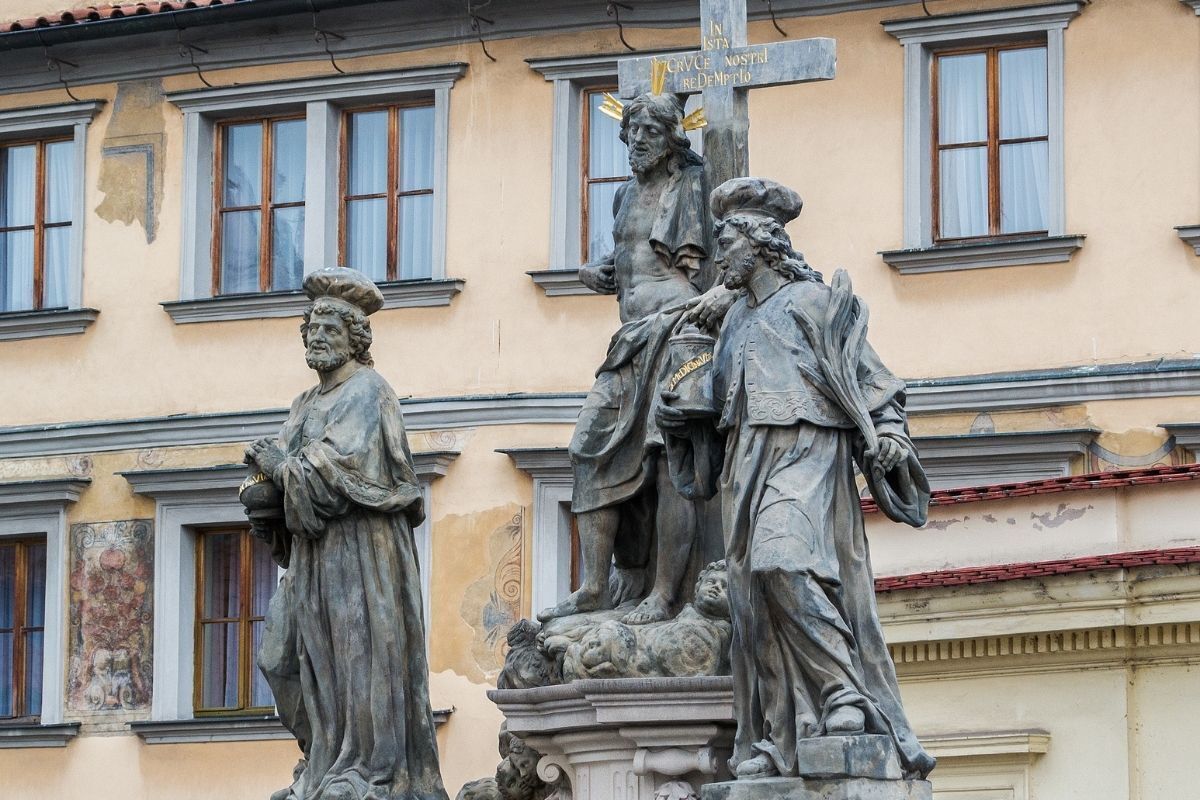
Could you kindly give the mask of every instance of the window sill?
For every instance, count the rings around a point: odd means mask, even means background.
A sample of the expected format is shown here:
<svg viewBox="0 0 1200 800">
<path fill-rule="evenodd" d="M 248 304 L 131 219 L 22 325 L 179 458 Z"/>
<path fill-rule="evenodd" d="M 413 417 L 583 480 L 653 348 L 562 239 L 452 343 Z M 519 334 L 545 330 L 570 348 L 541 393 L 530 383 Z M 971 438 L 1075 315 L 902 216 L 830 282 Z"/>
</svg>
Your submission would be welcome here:
<svg viewBox="0 0 1200 800">
<path fill-rule="evenodd" d="M 98 309 L 86 308 L 9 312 L 0 313 L 0 341 L 81 334 L 95 321 L 99 313 Z"/>
<path fill-rule="evenodd" d="M 0 749 L 64 747 L 78 735 L 80 723 L 76 722 L 50 725 L 43 725 L 35 723 L 1 722 L 0 727 Z"/>
<path fill-rule="evenodd" d="M 1052 263 L 1069 261 L 1073 253 L 1083 245 L 1084 235 L 1061 236 L 1012 239 L 981 243 L 942 245 L 926 248 L 879 251 L 884 261 L 902 274 L 912 274 Z"/>
<path fill-rule="evenodd" d="M 1200 225 L 1189 225 L 1185 226 L 1177 226 L 1176 230 L 1180 239 L 1193 248 L 1196 255 L 1200 255 Z M 1200 8 L 1198 8 L 1198 14 L 1200 14 Z M 1200 0 L 1196 1 L 1200 4 Z"/>
<path fill-rule="evenodd" d="M 176 324 L 182 324 L 302 316 L 310 301 L 301 290 L 221 296 L 160 303 Z M 385 298 L 383 309 L 418 307 L 447 306 L 456 294 L 462 291 L 465 280 L 452 278 L 433 280 L 426 279 L 388 282 L 378 284 Z"/>
<path fill-rule="evenodd" d="M 542 288 L 547 296 L 593 295 L 598 294 L 580 282 L 577 269 L 550 269 L 546 270 L 536 270 L 527 272 L 535 284 Z"/>
<path fill-rule="evenodd" d="M 131 730 L 149 745 L 246 741 L 289 740 L 294 738 L 291 732 L 284 727 L 277 715 L 264 716 L 225 716 L 203 717 L 186 720 L 158 721 L 141 721 L 129 723 Z M 441 727 L 455 709 L 451 708 L 433 710 L 435 726 Z M 1 738 L 0 747 L 4 746 Z"/>
</svg>

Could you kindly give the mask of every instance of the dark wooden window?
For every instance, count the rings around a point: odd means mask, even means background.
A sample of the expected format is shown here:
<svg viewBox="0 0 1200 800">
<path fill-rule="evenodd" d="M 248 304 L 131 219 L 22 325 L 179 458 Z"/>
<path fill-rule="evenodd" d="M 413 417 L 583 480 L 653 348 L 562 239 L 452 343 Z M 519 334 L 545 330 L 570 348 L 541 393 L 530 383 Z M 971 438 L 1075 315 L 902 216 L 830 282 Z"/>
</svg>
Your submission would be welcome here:
<svg viewBox="0 0 1200 800">
<path fill-rule="evenodd" d="M 216 145 L 215 215 L 212 254 L 214 268 L 212 289 L 214 295 L 298 289 L 303 275 L 306 126 L 304 118 L 273 118 L 222 122 L 217 128 Z"/>
<path fill-rule="evenodd" d="M 1047 233 L 1049 172 L 1047 60 L 1045 45 L 1024 43 L 936 52 L 933 75 L 933 200 L 934 238 L 939 241 L 955 241 Z"/>
<path fill-rule="evenodd" d="M 45 139 L 0 144 L 0 312 L 66 307 L 72 251 L 71 238 L 75 185 L 74 142 L 69 139 Z"/>
<path fill-rule="evenodd" d="M 272 692 L 254 662 L 261 643 L 267 606 L 278 584 L 278 572 L 267 545 L 245 529 L 202 530 L 197 537 L 197 596 L 196 603 L 194 708 L 197 714 L 268 713 L 273 706 Z"/>
<path fill-rule="evenodd" d="M 44 539 L 0 539 L 0 718 L 35 718 L 41 715 L 45 626 L 46 543 Z"/>
<path fill-rule="evenodd" d="M 341 263 L 361 271 L 376 281 L 417 280 L 432 277 L 434 206 L 435 107 L 428 101 L 347 111 L 342 128 L 341 189 L 342 196 L 339 249 Z"/>
<path fill-rule="evenodd" d="M 617 189 L 632 176 L 625 144 L 619 140 L 620 122 L 600 112 L 605 92 L 616 93 L 616 87 L 586 89 L 582 94 L 583 100 L 581 155 L 581 251 L 585 261 L 594 261 L 613 251 L 613 203 Z"/>
</svg>

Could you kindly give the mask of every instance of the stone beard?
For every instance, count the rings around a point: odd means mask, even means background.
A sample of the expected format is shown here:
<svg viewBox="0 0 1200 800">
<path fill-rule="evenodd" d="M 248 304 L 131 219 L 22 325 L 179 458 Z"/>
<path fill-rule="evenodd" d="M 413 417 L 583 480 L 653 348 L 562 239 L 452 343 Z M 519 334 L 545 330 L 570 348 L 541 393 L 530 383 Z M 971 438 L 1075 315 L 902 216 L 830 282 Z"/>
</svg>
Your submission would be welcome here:
<svg viewBox="0 0 1200 800">
<path fill-rule="evenodd" d="M 614 251 L 610 257 L 580 268 L 580 280 L 598 292 L 617 295 L 623 325 L 614 336 L 580 415 L 569 450 L 574 470 L 573 511 L 577 514 L 583 558 L 583 586 L 560 604 L 539 614 L 542 620 L 607 609 L 633 599 L 642 602 L 623 616 L 628 624 L 644 624 L 667 619 L 677 610 L 685 572 L 719 555 L 719 543 L 694 554 L 693 547 L 701 537 L 703 508 L 678 494 L 670 483 L 652 408 L 657 399 L 657 386 L 667 368 L 667 342 L 687 306 L 713 285 L 707 262 L 709 243 L 703 163 L 683 132 L 683 100 L 674 96 L 644 94 L 624 106 L 621 133 L 636 178 L 621 185 L 614 203 Z M 618 591 L 610 595 L 608 575 L 615 556 L 619 576 Z M 648 573 L 650 562 L 656 563 L 651 587 Z"/>
<path fill-rule="evenodd" d="M 904 384 L 885 368 L 865 340 L 866 312 L 841 271 L 828 287 L 792 248 L 782 225 L 800 214 L 800 198 L 792 191 L 770 181 L 746 178 L 729 181 L 713 193 L 717 264 L 726 268 L 726 285 L 745 291 L 727 315 L 714 352 L 710 409 L 671 409 L 668 397 L 659 415 L 679 488 L 689 495 L 721 494 L 733 625 L 732 662 L 737 730 L 731 763 L 740 779 L 798 776 L 803 768 L 797 749 L 812 737 L 880 734 L 892 740 L 905 778 L 924 777 L 935 763 L 915 738 L 903 711 L 895 675 L 875 609 L 873 584 L 854 468 L 857 462 L 882 510 L 893 519 L 917 526 L 924 523 L 929 489 L 909 435 L 904 408 Z"/>
<path fill-rule="evenodd" d="M 429 698 L 419 574 L 412 529 L 423 520 L 422 495 L 412 464 L 396 393 L 370 365 L 371 330 L 363 309 L 383 304 L 377 288 L 358 272 L 333 267 L 310 275 L 304 285 L 310 296 L 323 290 L 340 296 L 317 296 L 302 325 L 308 364 L 319 372 L 320 383 L 296 398 L 279 436 L 254 442 L 246 454 L 282 491 L 282 520 L 252 520 L 256 534 L 268 539 L 278 561 L 288 568 L 269 606 L 258 662 L 272 689 L 282 722 L 294 733 L 304 756 L 292 785 L 271 796 L 276 800 L 445 800 Z"/>
</svg>

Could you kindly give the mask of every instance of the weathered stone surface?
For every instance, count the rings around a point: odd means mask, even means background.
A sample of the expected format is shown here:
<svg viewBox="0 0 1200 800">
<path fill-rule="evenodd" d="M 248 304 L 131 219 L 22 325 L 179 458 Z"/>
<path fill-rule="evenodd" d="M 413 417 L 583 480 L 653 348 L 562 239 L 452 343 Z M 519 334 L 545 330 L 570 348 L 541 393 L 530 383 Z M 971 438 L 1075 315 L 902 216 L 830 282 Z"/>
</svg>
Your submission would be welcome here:
<svg viewBox="0 0 1200 800">
<path fill-rule="evenodd" d="M 281 721 L 296 737 L 303 753 L 290 786 L 275 793 L 271 800 L 447 798 L 440 776 L 434 721 L 429 700 L 420 582 L 412 528 L 424 520 L 421 493 L 395 392 L 372 367 L 369 315 L 384 305 L 382 293 L 365 275 L 346 268 L 327 268 L 308 274 L 303 289 L 313 300 L 301 328 L 308 365 L 317 372 L 320 383 L 297 398 L 279 436 L 259 439 L 246 448 L 246 461 L 280 489 L 278 514 L 259 508 L 250 517 L 254 533 L 268 541 L 278 563 L 288 569 L 270 603 L 257 662 L 271 687 Z"/>
<path fill-rule="evenodd" d="M 725 286 L 741 294 L 721 323 L 707 379 L 708 403 L 700 402 L 695 387 L 686 400 L 666 387 L 657 413 L 676 487 L 687 496 L 710 497 L 721 491 L 734 632 L 732 654 L 737 732 L 732 760 L 739 778 L 798 777 L 811 767 L 823 774 L 862 773 L 900 777 L 878 749 L 860 742 L 813 742 L 814 737 L 876 734 L 890 738 L 903 776 L 924 778 L 935 762 L 921 747 L 904 714 L 895 675 L 877 615 L 855 470 L 858 465 L 882 511 L 893 519 L 919 527 L 926 519 L 930 490 L 906 424 L 904 384 L 887 370 L 866 341 L 867 312 L 841 270 L 828 286 L 794 249 L 784 226 L 799 216 L 803 203 L 795 192 L 768 179 L 740 178 L 723 183 L 710 197 L 716 240 L 714 264 L 723 270 Z M 715 324 L 690 310 L 683 317 L 714 330 Z"/>
<path fill-rule="evenodd" d="M 758 780 L 743 780 L 703 785 L 701 789 L 701 800 L 932 800 L 932 786 L 927 780 L 877 780 L 865 778 L 819 779 L 769 778 Z"/>
<path fill-rule="evenodd" d="M 825 736 L 808 738 L 799 742 L 796 747 L 798 772 L 802 778 L 860 777 L 882 780 L 899 780 L 902 776 L 894 745 L 888 737 L 881 735 L 860 735 L 856 736 Z"/>
</svg>

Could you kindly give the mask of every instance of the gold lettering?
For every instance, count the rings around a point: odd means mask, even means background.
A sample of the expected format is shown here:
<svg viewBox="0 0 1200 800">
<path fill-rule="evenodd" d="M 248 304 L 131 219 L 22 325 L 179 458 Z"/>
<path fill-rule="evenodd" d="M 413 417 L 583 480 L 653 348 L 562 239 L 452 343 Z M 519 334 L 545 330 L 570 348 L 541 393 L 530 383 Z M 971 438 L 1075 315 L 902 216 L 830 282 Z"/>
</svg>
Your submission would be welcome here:
<svg viewBox="0 0 1200 800">
<path fill-rule="evenodd" d="M 715 22 L 710 20 L 710 26 L 709 31 L 711 36 L 721 36 L 723 32 L 721 27 Z"/>
<path fill-rule="evenodd" d="M 673 373 L 669 382 L 668 391 L 674 391 L 682 380 L 689 375 L 704 366 L 713 361 L 713 353 L 709 352 L 705 352 L 699 356 L 689 360 Z"/>
</svg>

